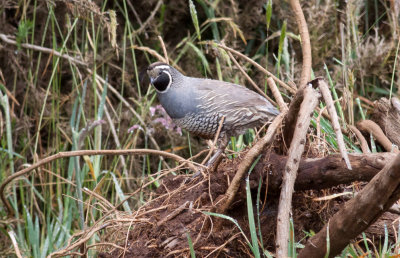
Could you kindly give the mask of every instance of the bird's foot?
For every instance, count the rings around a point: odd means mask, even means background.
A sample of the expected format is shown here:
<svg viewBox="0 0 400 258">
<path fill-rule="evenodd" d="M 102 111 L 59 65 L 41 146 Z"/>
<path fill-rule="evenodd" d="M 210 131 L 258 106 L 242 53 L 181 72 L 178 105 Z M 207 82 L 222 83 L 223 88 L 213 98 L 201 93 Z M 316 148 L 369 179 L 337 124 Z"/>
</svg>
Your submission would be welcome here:
<svg viewBox="0 0 400 258">
<path fill-rule="evenodd" d="M 207 169 L 209 168 L 201 168 L 199 169 L 198 169 L 196 173 L 191 177 L 191 181 L 192 180 L 200 176 L 201 175 L 202 175 L 204 179 L 206 176 L 205 171 L 209 170 Z"/>
</svg>

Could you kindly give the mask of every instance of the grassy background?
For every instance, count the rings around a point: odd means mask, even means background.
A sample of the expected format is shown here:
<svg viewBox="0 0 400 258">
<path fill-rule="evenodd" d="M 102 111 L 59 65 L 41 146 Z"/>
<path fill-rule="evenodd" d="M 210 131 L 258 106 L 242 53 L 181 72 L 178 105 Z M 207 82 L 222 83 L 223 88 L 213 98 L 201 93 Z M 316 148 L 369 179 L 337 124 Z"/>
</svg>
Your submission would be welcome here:
<svg viewBox="0 0 400 258">
<path fill-rule="evenodd" d="M 0 182 L 17 171 L 41 159 L 61 151 L 88 149 L 113 149 L 146 148 L 166 150 L 188 158 L 205 148 L 204 142 L 178 130 L 158 107 L 155 92 L 141 75 L 148 65 L 164 56 L 159 35 L 165 44 L 170 62 L 187 75 L 220 79 L 245 85 L 249 85 L 225 51 L 204 42 L 209 41 L 221 42 L 247 55 L 286 82 L 297 83 L 300 74 L 301 50 L 297 27 L 287 1 L 264 1 L 252 0 L 241 3 L 233 0 L 121 1 L 9 1 L 0 2 L 0 32 L 16 43 L 0 42 Z M 15 253 L 10 236 L 14 236 L 23 256 L 42 257 L 66 245 L 67 239 L 77 232 L 94 224 L 111 207 L 96 207 L 87 192 L 92 191 L 106 198 L 112 205 L 116 205 L 130 193 L 140 189 L 121 209 L 129 213 L 150 200 L 159 184 L 158 179 L 142 190 L 140 186 L 154 179 L 167 166 L 159 157 L 142 155 L 138 156 L 102 157 L 98 156 L 57 160 L 10 184 L 5 192 L 14 209 L 14 217 L 8 217 L 5 208 L 0 205 L 2 250 L 0 256 Z M 397 59 L 399 42 L 399 3 L 395 1 L 361 0 L 339 1 L 315 1 L 302 1 L 311 37 L 313 60 L 313 76 L 321 76 L 327 79 L 336 98 L 342 125 L 353 124 L 368 115 L 372 107 L 369 102 L 382 97 L 398 96 L 400 79 Z M 312 133 L 311 140 L 321 145 L 309 155 L 322 156 L 336 151 L 336 140 L 329 122 L 321 118 L 319 135 Z M 255 82 L 269 94 L 264 76 L 243 60 L 238 60 Z M 252 137 L 252 132 L 232 140 L 231 149 L 239 152 Z M 349 151 L 360 152 L 354 137 L 347 137 L 346 142 Z M 286 102 L 290 102 L 291 94 L 281 89 Z M 53 50 L 73 58 L 66 59 L 48 51 Z M 375 146 L 372 139 L 372 149 L 379 152 L 381 146 Z M 100 236 L 94 235 L 91 242 L 99 242 Z M 314 130 L 319 127 L 314 119 Z M 169 160 L 170 167 L 176 165 Z"/>
</svg>

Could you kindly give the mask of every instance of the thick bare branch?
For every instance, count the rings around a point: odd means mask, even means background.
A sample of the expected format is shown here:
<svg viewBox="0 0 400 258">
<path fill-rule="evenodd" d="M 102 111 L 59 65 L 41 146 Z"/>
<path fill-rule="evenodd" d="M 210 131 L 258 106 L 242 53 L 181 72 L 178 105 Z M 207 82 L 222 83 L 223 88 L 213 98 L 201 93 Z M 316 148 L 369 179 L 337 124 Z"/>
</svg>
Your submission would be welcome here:
<svg viewBox="0 0 400 258">
<path fill-rule="evenodd" d="M 284 120 L 283 135 L 284 145 L 289 146 L 292 140 L 295 129 L 297 119 L 300 108 L 301 105 L 304 97 L 304 91 L 303 89 L 299 89 L 296 93 L 295 95 L 290 103 L 287 114 Z"/>
<path fill-rule="evenodd" d="M 386 164 L 391 162 L 397 154 L 385 152 L 387 153 L 361 154 L 350 154 L 349 157 L 352 168 L 350 171 L 345 164 L 341 161 L 341 157 L 338 153 L 321 158 L 312 158 L 302 159 L 299 166 L 298 173 L 294 187 L 296 191 L 301 190 L 315 190 L 324 189 L 344 184 L 349 184 L 355 181 L 370 181 Z M 264 162 L 263 166 L 257 166 L 254 174 L 265 176 L 268 172 L 268 188 L 270 192 L 278 192 L 281 186 L 287 157 L 271 153 Z M 259 178 L 251 178 L 257 182 Z"/>
<path fill-rule="evenodd" d="M 305 146 L 307 131 L 315 108 L 318 103 L 319 95 L 309 84 L 304 91 L 304 98 L 300 108 L 292 142 L 291 142 L 288 154 L 288 159 L 284 170 L 283 181 L 278 210 L 276 250 L 277 257 L 287 257 L 289 234 L 289 216 L 291 208 L 292 196 L 294 189 L 294 185 L 300 160 Z"/>
<path fill-rule="evenodd" d="M 311 76 L 312 59 L 311 50 L 311 46 L 309 34 L 307 25 L 299 0 L 290 0 L 290 4 L 294 14 L 299 30 L 301 39 L 302 47 L 302 57 L 303 59 L 301 76 L 299 89 L 303 89 L 306 85 L 306 83 L 310 80 Z"/>
<path fill-rule="evenodd" d="M 387 137 L 383 132 L 379 125 L 378 125 L 374 122 L 371 120 L 364 120 L 357 123 L 357 127 L 362 131 L 367 133 L 371 133 L 377 140 L 385 149 L 387 151 L 391 152 L 391 151 L 395 152 L 399 152 L 398 147 L 395 146 Z"/>
<path fill-rule="evenodd" d="M 344 207 L 333 216 L 323 229 L 310 239 L 305 248 L 301 250 L 298 257 L 301 258 L 324 257 L 327 252 L 327 245 L 326 240 L 329 227 L 330 248 L 329 257 L 332 257 L 340 253 L 343 248 L 354 238 L 366 229 L 375 221 L 399 199 L 400 195 L 400 155 L 398 155 L 389 163 L 351 200 L 346 203 Z"/>
</svg>

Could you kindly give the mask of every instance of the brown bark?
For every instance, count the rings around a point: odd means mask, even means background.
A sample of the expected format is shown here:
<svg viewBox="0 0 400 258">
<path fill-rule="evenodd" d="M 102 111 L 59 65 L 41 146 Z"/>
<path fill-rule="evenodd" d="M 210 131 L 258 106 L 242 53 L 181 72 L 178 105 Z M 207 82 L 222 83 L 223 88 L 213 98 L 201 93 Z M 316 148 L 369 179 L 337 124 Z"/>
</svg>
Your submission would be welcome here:
<svg viewBox="0 0 400 258">
<path fill-rule="evenodd" d="M 371 120 L 363 120 L 357 123 L 357 127 L 362 131 L 366 133 L 371 133 L 376 139 L 385 149 L 387 151 L 391 152 L 391 151 L 395 152 L 399 152 L 398 147 L 394 146 L 393 144 L 384 133 L 381 128 L 381 127 Z"/>
<path fill-rule="evenodd" d="M 307 132 L 313 112 L 319 101 L 319 93 L 310 86 L 307 86 L 304 90 L 304 98 L 302 102 L 296 123 L 295 130 L 293 134 L 293 139 L 290 145 L 287 162 L 284 169 L 282 186 L 279 203 L 278 211 L 276 245 L 276 253 L 277 257 L 287 257 L 289 234 L 289 218 L 291 207 L 293 191 L 300 159 L 305 147 L 306 137 Z"/>
<path fill-rule="evenodd" d="M 387 98 L 382 98 L 374 103 L 374 107 L 375 107 L 371 116 L 371 119 L 379 125 L 382 129 L 384 133 L 389 139 L 392 142 L 398 146 L 400 146 L 400 104 L 398 98 L 392 98 L 390 102 Z"/>
<path fill-rule="evenodd" d="M 297 121 L 297 119 L 301 104 L 302 104 L 304 96 L 304 89 L 299 89 L 294 96 L 289 106 L 288 112 L 284 119 L 283 136 L 284 143 L 286 147 L 290 146 L 295 129 Z M 318 78 L 311 81 L 310 82 L 313 88 L 317 88 L 318 86 L 318 81 L 322 78 Z"/>
<path fill-rule="evenodd" d="M 288 106 L 287 105 L 284 101 L 280 92 L 279 91 L 278 87 L 276 85 L 274 80 L 270 77 L 267 80 L 267 82 L 272 94 L 278 105 L 280 110 L 282 111 L 286 111 L 288 110 Z"/>
<path fill-rule="evenodd" d="M 377 153 L 373 154 L 350 154 L 349 157 L 352 168 L 350 171 L 342 161 L 340 155 L 336 154 L 321 158 L 312 158 L 302 159 L 299 166 L 298 173 L 295 184 L 295 190 L 315 190 L 324 189 L 343 184 L 348 184 L 357 181 L 369 181 L 388 163 L 397 155 L 393 153 Z M 268 175 L 268 187 L 271 192 L 275 192 L 279 190 L 282 182 L 282 177 L 287 157 L 274 154 L 270 154 L 264 162 L 264 166 L 256 166 L 256 174 Z"/>
<path fill-rule="evenodd" d="M 296 124 L 298 113 L 300 109 L 300 106 L 303 100 L 304 96 L 304 91 L 303 89 L 299 89 L 290 103 L 289 106 L 287 114 L 284 119 L 283 136 L 284 144 L 287 150 L 288 146 L 289 147 L 292 140 L 294 131 Z"/>
<path fill-rule="evenodd" d="M 348 125 L 348 126 L 352 132 L 356 135 L 360 143 L 361 148 L 363 153 L 365 154 L 367 153 L 371 153 L 371 151 L 369 149 L 368 143 L 365 138 L 362 134 L 356 127 L 352 125 Z"/>
<path fill-rule="evenodd" d="M 302 69 L 299 89 L 305 89 L 306 83 L 310 80 L 311 76 L 312 61 L 311 46 L 309 33 L 307 25 L 304 14 L 301 7 L 299 0 L 290 0 L 289 2 L 298 26 L 301 39 L 302 49 L 302 59 L 303 57 L 302 65 Z"/>
<path fill-rule="evenodd" d="M 304 249 L 301 250 L 298 257 L 301 258 L 308 257 L 324 257 L 327 249 L 327 241 L 326 243 L 327 234 L 329 231 L 330 245 L 330 249 L 329 258 L 339 254 L 348 243 L 366 229 L 374 222 L 400 198 L 400 155 L 397 155 L 395 159 L 384 167 L 357 195 L 345 204 L 343 208 L 338 211 L 330 220 L 321 231 L 309 240 Z"/>
</svg>

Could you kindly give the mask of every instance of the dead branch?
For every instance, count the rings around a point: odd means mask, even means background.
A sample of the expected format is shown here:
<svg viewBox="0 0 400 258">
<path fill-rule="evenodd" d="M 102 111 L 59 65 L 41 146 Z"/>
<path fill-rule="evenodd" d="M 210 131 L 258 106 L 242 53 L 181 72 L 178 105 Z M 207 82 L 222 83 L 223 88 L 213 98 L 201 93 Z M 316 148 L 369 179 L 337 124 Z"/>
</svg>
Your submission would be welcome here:
<svg viewBox="0 0 400 258">
<path fill-rule="evenodd" d="M 66 247 L 63 249 L 56 251 L 52 253 L 47 256 L 48 258 L 55 257 L 60 257 L 70 255 L 72 251 L 73 250 L 77 248 L 81 245 L 85 243 L 97 232 L 109 226 L 109 223 L 105 223 L 105 224 L 94 227 L 96 226 L 94 226 L 83 231 L 78 233 L 71 236 Z M 71 243 L 72 239 L 77 236 L 83 236 L 79 239 L 80 240 L 73 243 Z"/>
<path fill-rule="evenodd" d="M 389 163 L 351 200 L 346 203 L 343 208 L 334 215 L 322 230 L 309 240 L 304 249 L 300 250 L 298 258 L 321 257 L 325 256 L 327 251 L 326 240 L 329 228 L 330 248 L 329 257 L 332 257 L 340 253 L 343 248 L 354 238 L 366 229 L 375 221 L 399 199 L 400 195 L 400 155 L 397 155 L 395 159 Z"/>
<path fill-rule="evenodd" d="M 246 154 L 242 161 L 239 165 L 236 173 L 225 195 L 226 200 L 218 209 L 218 213 L 224 214 L 231 204 L 235 196 L 240 185 L 240 183 L 244 175 L 248 170 L 254 161 L 257 157 L 263 151 L 265 147 L 271 143 L 274 138 L 275 134 L 281 123 L 286 112 L 282 112 L 277 116 L 269 127 L 265 136 L 258 141 Z"/>
<path fill-rule="evenodd" d="M 330 115 L 332 126 L 335 132 L 337 140 L 338 147 L 341 154 L 348 168 L 351 170 L 351 166 L 343 138 L 343 135 L 340 126 L 336 110 L 334 106 L 334 103 L 328 86 L 326 82 L 322 79 L 318 80 L 318 85 L 323 97 Z"/>
<path fill-rule="evenodd" d="M 260 88 L 254 81 L 247 73 L 234 57 L 229 51 L 228 54 L 230 58 L 238 68 L 240 71 L 246 78 L 257 92 L 269 101 L 274 105 L 276 105 L 276 102 L 269 97 L 269 96 L 265 94 L 263 90 L 260 89 Z"/>
<path fill-rule="evenodd" d="M 387 152 L 386 153 L 362 154 L 350 154 L 349 159 L 353 169 L 349 170 L 345 164 L 341 160 L 341 156 L 337 154 L 330 155 L 322 158 L 313 158 L 301 159 L 296 180 L 294 187 L 296 191 L 301 190 L 315 190 L 324 189 L 343 184 L 349 184 L 355 181 L 370 181 L 385 165 L 393 160 L 396 154 Z M 268 186 L 269 192 L 275 192 L 279 191 L 281 185 L 285 167 L 287 161 L 287 157 L 271 153 L 262 166 L 257 166 L 254 174 L 251 180 L 254 180 L 257 187 L 259 179 L 256 175 L 268 176 Z"/>
<path fill-rule="evenodd" d="M 221 44 L 210 41 L 211 42 L 207 42 L 207 44 L 213 45 L 223 49 L 232 53 L 244 59 L 248 62 L 255 66 L 258 70 L 262 72 L 266 75 L 271 77 L 278 83 L 287 90 L 292 93 L 294 93 L 297 91 L 296 90 L 275 76 L 275 75 L 268 71 L 256 62 L 250 58 L 240 52 Z"/>
<path fill-rule="evenodd" d="M 362 134 L 356 127 L 352 125 L 348 125 L 348 126 L 352 132 L 356 135 L 360 143 L 361 148 L 364 154 L 369 153 L 371 152 L 369 148 L 368 144 L 365 138 Z"/>
<path fill-rule="evenodd" d="M 304 99 L 301 105 L 292 142 L 291 142 L 288 154 L 288 159 L 285 167 L 278 211 L 277 228 L 277 237 L 276 241 L 277 253 L 277 257 L 286 257 L 287 255 L 289 235 L 289 216 L 291 208 L 292 196 L 294 189 L 294 185 L 301 156 L 304 150 L 307 131 L 315 108 L 318 103 L 319 95 L 309 84 L 304 91 Z"/>
<path fill-rule="evenodd" d="M 283 130 L 284 141 L 287 146 L 291 144 L 293 134 L 300 105 L 303 101 L 304 92 L 303 91 L 306 86 L 306 83 L 310 80 L 311 76 L 312 60 L 310 39 L 307 24 L 300 4 L 298 0 L 290 0 L 290 4 L 294 14 L 299 30 L 301 39 L 302 47 L 302 55 L 303 59 L 301 76 L 299 88 L 297 91 L 295 96 L 290 104 L 289 109 L 288 115 L 286 116 L 284 124 L 285 124 L 284 131 Z"/>
<path fill-rule="evenodd" d="M 287 105 L 283 100 L 282 96 L 279 91 L 279 90 L 276 85 L 274 80 L 270 77 L 267 79 L 267 83 L 270 88 L 271 92 L 275 99 L 278 104 L 281 111 L 287 111 L 288 109 Z"/>
<path fill-rule="evenodd" d="M 392 151 L 397 153 L 399 150 L 393 144 L 386 136 L 383 132 L 381 128 L 376 123 L 371 120 L 364 120 L 357 123 L 357 127 L 362 131 L 366 132 L 367 133 L 371 133 L 376 139 L 385 149 L 386 151 L 390 152 Z"/>
<path fill-rule="evenodd" d="M 52 49 L 26 43 L 21 43 L 21 47 L 45 53 L 59 57 L 67 60 L 71 62 L 72 63 L 83 66 L 83 67 L 87 67 L 87 63 L 86 63 L 78 58 L 72 57 L 66 54 L 62 54 L 61 52 L 56 51 Z M 5 43 L 13 45 L 17 45 L 17 41 L 10 39 L 7 35 L 3 34 L 0 33 L 0 39 L 4 41 Z"/>
<path fill-rule="evenodd" d="M 302 57 L 303 59 L 301 77 L 299 86 L 299 90 L 305 88 L 307 82 L 310 80 L 311 76 L 312 60 L 310 39 L 307 25 L 299 0 L 290 0 L 290 4 L 292 9 L 299 29 L 302 47 Z"/>
<path fill-rule="evenodd" d="M 304 91 L 303 89 L 299 89 L 296 93 L 291 102 L 290 103 L 287 114 L 284 120 L 283 135 L 283 139 L 286 146 L 290 145 L 292 139 L 296 124 L 297 119 L 301 104 L 303 100 L 304 96 Z"/>
<path fill-rule="evenodd" d="M 153 20 L 156 13 L 163 3 L 163 1 L 161 0 L 159 0 L 154 8 L 151 13 L 146 20 L 141 26 L 138 30 L 134 31 L 135 34 L 139 34 L 144 30 L 145 30 L 148 25 L 149 24 L 151 20 Z"/>
<path fill-rule="evenodd" d="M 165 44 L 161 36 L 159 34 L 158 38 L 162 47 L 163 52 L 164 56 L 165 59 L 167 64 L 169 64 L 169 60 L 168 55 Z M 162 2 L 161 0 L 160 2 Z"/>
<path fill-rule="evenodd" d="M 175 217 L 180 214 L 183 210 L 187 208 L 186 206 L 188 206 L 189 202 L 190 201 L 186 201 L 186 202 L 177 208 L 172 211 L 169 215 L 165 217 L 157 223 L 157 226 L 160 226 L 165 223 L 169 220 L 173 219 Z"/>
</svg>

